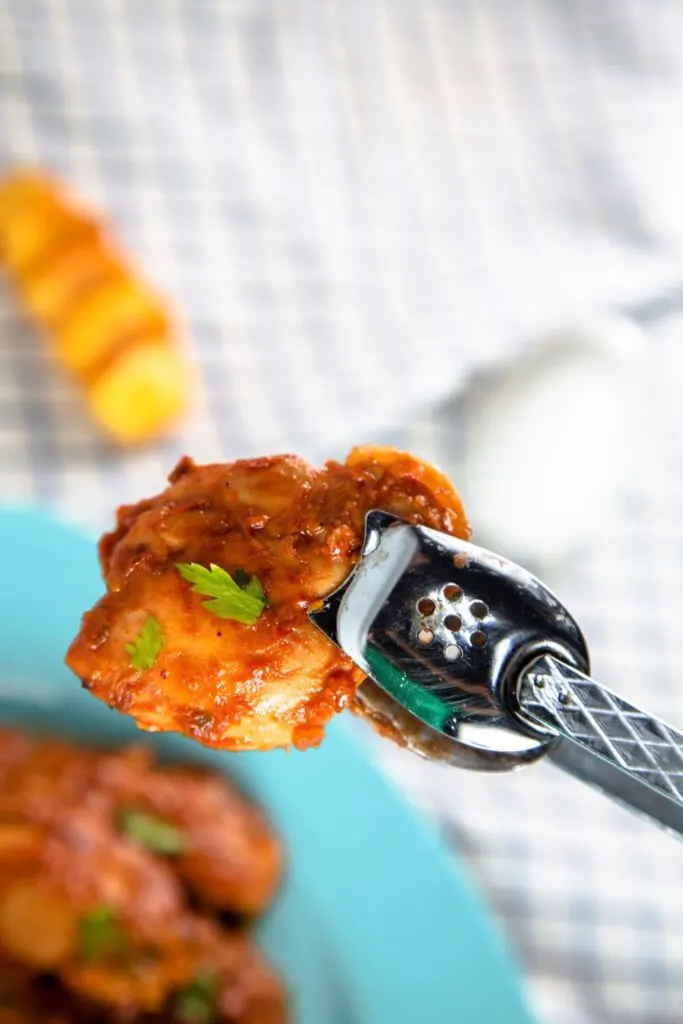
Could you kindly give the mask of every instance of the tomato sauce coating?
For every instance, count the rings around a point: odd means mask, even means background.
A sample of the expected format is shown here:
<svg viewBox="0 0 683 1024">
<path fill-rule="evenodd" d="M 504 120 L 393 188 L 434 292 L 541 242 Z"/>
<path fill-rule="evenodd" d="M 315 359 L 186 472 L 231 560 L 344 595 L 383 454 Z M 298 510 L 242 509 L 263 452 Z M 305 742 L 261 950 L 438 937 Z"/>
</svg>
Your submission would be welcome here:
<svg viewBox="0 0 683 1024">
<path fill-rule="evenodd" d="M 81 630 L 68 651 L 67 663 L 90 691 L 116 709 L 132 715 L 143 729 L 179 731 L 208 746 L 233 749 L 305 748 L 319 744 L 330 717 L 352 704 L 364 674 L 311 623 L 307 612 L 345 580 L 360 555 L 366 513 L 374 507 L 466 539 L 469 530 L 458 494 L 440 472 L 412 455 L 389 448 L 355 448 L 344 463 L 330 462 L 318 470 L 296 456 L 286 455 L 202 466 L 184 458 L 170 476 L 169 486 L 159 496 L 119 509 L 116 529 L 103 537 L 99 549 L 107 593 L 84 617 Z M 257 577 L 269 602 L 253 626 L 216 616 L 178 570 L 177 563 L 216 564 L 230 573 Z M 136 669 L 127 650 L 151 615 L 159 623 L 164 643 L 152 667 Z"/>
</svg>

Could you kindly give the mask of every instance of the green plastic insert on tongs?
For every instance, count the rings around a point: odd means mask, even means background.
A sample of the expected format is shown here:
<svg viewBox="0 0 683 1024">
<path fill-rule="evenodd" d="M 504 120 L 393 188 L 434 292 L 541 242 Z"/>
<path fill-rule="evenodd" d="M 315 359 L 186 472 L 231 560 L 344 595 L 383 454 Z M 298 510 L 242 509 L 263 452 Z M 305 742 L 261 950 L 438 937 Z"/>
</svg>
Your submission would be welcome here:
<svg viewBox="0 0 683 1024">
<path fill-rule="evenodd" d="M 374 680 L 403 706 L 407 710 L 431 727 L 441 731 L 452 710 L 437 696 L 430 693 L 415 683 L 402 671 L 375 648 L 367 646 L 363 653 Z"/>
</svg>

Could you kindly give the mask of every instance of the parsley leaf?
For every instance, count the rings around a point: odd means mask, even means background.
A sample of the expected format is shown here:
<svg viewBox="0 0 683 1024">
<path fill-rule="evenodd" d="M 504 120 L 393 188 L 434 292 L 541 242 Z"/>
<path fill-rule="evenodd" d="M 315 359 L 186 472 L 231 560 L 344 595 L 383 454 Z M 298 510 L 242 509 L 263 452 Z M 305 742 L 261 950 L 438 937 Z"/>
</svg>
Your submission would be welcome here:
<svg viewBox="0 0 683 1024">
<path fill-rule="evenodd" d="M 270 603 L 266 596 L 262 585 L 260 581 L 256 576 L 252 576 L 244 589 L 249 594 L 255 597 L 262 602 L 265 607 L 268 607 Z"/>
<path fill-rule="evenodd" d="M 153 666 L 164 644 L 164 636 L 158 620 L 154 616 L 149 615 L 134 642 L 126 644 L 125 648 L 131 659 L 133 666 L 139 671 L 143 671 Z"/>
<path fill-rule="evenodd" d="M 83 963 L 88 964 L 119 958 L 127 953 L 129 948 L 129 940 L 117 920 L 114 912 L 110 907 L 103 905 L 92 910 L 80 921 L 79 938 L 80 958 Z"/>
<path fill-rule="evenodd" d="M 123 808 L 119 814 L 119 821 L 122 832 L 135 843 L 161 855 L 174 856 L 182 854 L 186 847 L 185 838 L 181 829 L 153 814 L 145 811 L 133 808 Z"/>
<path fill-rule="evenodd" d="M 232 619 L 251 626 L 255 623 L 268 603 L 260 581 L 253 575 L 245 586 L 240 586 L 227 571 L 212 563 L 208 569 L 196 563 L 176 563 L 176 567 L 184 579 L 193 584 L 193 592 L 211 598 L 203 603 L 204 607 L 220 618 Z"/>
<path fill-rule="evenodd" d="M 184 1024 L 210 1024 L 215 1020 L 216 1012 L 215 1002 L 218 977 L 216 973 L 208 972 L 197 975 L 184 989 L 178 992 L 175 999 L 174 1014 Z"/>
</svg>

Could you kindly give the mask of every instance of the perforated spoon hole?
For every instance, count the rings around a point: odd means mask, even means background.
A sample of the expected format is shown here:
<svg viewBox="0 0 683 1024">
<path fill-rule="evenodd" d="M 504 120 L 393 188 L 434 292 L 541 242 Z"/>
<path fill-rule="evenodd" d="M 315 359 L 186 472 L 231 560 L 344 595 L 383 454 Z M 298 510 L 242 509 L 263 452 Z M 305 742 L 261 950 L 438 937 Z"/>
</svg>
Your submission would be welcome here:
<svg viewBox="0 0 683 1024">
<path fill-rule="evenodd" d="M 469 606 L 471 614 L 478 619 L 484 619 L 489 613 L 489 608 L 482 600 L 475 600 Z"/>
<path fill-rule="evenodd" d="M 452 614 L 445 617 L 444 622 L 445 628 L 453 632 L 458 632 L 462 627 L 462 621 L 459 616 Z"/>
<path fill-rule="evenodd" d="M 473 647 L 481 649 L 487 645 L 487 635 L 481 630 L 474 630 L 470 636 L 470 642 Z"/>
<path fill-rule="evenodd" d="M 419 599 L 417 603 L 417 611 L 423 616 L 430 616 L 434 611 L 436 606 L 434 601 L 430 598 L 425 596 Z"/>
<path fill-rule="evenodd" d="M 444 649 L 444 657 L 449 661 L 455 661 L 459 659 L 461 655 L 461 651 L 459 647 L 454 644 L 449 644 Z"/>
<path fill-rule="evenodd" d="M 417 637 L 419 643 L 423 645 L 427 645 L 431 643 L 434 638 L 434 634 L 432 630 L 425 628 L 419 631 Z"/>
<path fill-rule="evenodd" d="M 462 589 L 455 584 L 451 583 L 445 586 L 443 592 L 446 599 L 450 601 L 457 601 L 462 595 Z"/>
</svg>

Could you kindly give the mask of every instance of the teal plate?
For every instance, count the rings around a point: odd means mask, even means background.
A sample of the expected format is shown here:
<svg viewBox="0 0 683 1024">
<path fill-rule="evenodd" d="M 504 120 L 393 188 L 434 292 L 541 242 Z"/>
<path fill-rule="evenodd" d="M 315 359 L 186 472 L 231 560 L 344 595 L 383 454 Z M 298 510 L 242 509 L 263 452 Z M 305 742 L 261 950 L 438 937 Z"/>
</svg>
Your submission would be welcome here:
<svg viewBox="0 0 683 1024">
<path fill-rule="evenodd" d="M 533 1024 L 515 971 L 501 941 L 457 861 L 364 757 L 343 721 L 337 721 L 320 749 L 306 753 L 226 754 L 209 751 L 174 735 L 144 737 L 167 758 L 203 763 L 236 779 L 266 810 L 285 841 L 288 857 L 286 884 L 259 932 L 263 949 L 284 975 L 291 993 L 294 1024 Z M 87 695 L 63 664 L 64 653 L 79 624 L 80 615 L 103 591 L 93 542 L 33 511 L 0 511 L 0 720 L 98 742 L 119 744 L 143 738 L 130 721 Z"/>
</svg>

